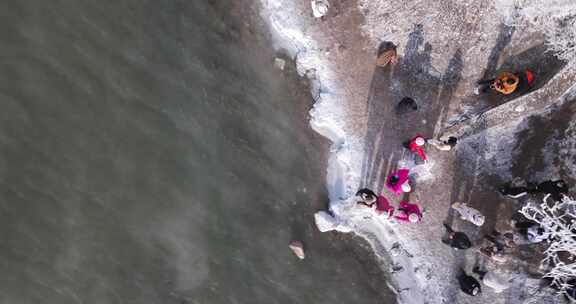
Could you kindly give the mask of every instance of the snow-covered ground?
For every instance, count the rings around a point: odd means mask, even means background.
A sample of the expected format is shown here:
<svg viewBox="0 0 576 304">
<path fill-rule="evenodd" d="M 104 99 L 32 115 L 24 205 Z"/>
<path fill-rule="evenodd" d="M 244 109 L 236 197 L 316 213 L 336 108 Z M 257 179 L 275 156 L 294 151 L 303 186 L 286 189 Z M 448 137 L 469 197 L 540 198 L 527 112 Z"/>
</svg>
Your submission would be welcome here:
<svg viewBox="0 0 576 304">
<path fill-rule="evenodd" d="M 454 278 L 460 267 L 470 266 L 475 253 L 457 254 L 438 240 L 443 233 L 442 223 L 454 197 L 451 193 L 444 193 L 456 179 L 453 175 L 454 155 L 432 154 L 432 160 L 426 165 L 413 168 L 419 172 L 418 189 L 427 189 L 437 201 L 429 203 L 422 222 L 414 225 L 397 223 L 358 209 L 352 196 L 362 183 L 362 166 L 365 156 L 365 141 L 369 126 L 368 101 L 373 91 L 374 63 L 376 50 L 382 41 L 392 41 L 398 45 L 398 53 L 409 57 L 411 51 L 430 55 L 430 76 L 441 78 L 449 68 L 450 60 L 457 51 L 462 54 L 461 80 L 447 104 L 445 116 L 456 115 L 465 111 L 470 106 L 463 102 L 486 70 L 498 66 L 505 57 L 514 55 L 543 42 L 542 33 L 527 24 L 519 24 L 513 36 L 509 37 L 510 28 L 502 24 L 506 16 L 493 1 L 376 1 L 372 0 L 344 1 L 331 0 L 327 16 L 322 19 L 313 17 L 309 0 L 261 0 L 263 17 L 271 27 L 277 49 L 288 54 L 296 60 L 298 72 L 311 80 L 315 105 L 310 114 L 312 128 L 333 142 L 329 163 L 327 181 L 333 218 L 327 218 L 337 231 L 356 233 L 369 241 L 377 255 L 390 261 L 390 269 L 393 274 L 393 287 L 398 293 L 400 303 L 554 303 L 557 299 L 545 291 L 538 291 L 538 280 L 529 278 L 520 271 L 504 271 L 499 274 L 511 280 L 511 287 L 503 296 L 487 289 L 481 297 L 473 298 L 460 294 Z M 494 126 L 480 135 L 473 135 L 458 146 L 458 157 L 470 156 L 470 170 L 492 170 L 501 178 L 512 178 L 510 171 L 517 132 L 526 128 L 521 118 Z M 413 46 L 410 37 L 418 27 L 424 35 Z M 477 156 L 477 136 L 487 148 Z M 475 179 L 469 184 L 477 186 L 476 176 L 472 173 L 468 178 Z M 377 145 L 399 145 L 379 141 Z M 459 193 L 456 197 L 465 198 L 467 193 Z M 442 128 L 437 126 L 434 133 L 439 134 Z"/>
</svg>

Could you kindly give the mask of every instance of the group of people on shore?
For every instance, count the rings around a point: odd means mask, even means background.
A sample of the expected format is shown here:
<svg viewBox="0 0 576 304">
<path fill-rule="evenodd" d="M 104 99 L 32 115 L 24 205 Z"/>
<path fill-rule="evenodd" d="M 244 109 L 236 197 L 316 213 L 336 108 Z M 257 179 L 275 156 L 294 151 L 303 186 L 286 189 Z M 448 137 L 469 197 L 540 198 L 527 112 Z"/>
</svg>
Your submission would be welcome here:
<svg viewBox="0 0 576 304">
<path fill-rule="evenodd" d="M 376 214 L 388 219 L 395 219 L 402 222 L 418 223 L 422 217 L 422 213 L 419 206 L 404 200 L 401 201 L 397 209 L 391 205 L 386 197 L 377 195 L 370 189 L 364 188 L 357 191 L 356 195 L 358 206 L 372 208 Z M 456 137 L 450 137 L 437 140 L 435 139 L 425 139 L 422 135 L 418 135 L 402 145 L 419 156 L 423 162 L 427 162 L 427 157 L 425 151 L 426 143 L 442 151 L 450 151 L 457 143 Z M 400 168 L 389 175 L 386 180 L 386 188 L 394 195 L 399 196 L 403 194 L 412 192 L 412 188 L 410 178 L 410 169 L 406 168 Z M 468 208 L 464 205 L 458 208 L 461 212 L 466 213 Z"/>
<path fill-rule="evenodd" d="M 549 233 L 539 224 L 525 220 L 519 222 L 511 220 L 512 230 L 504 233 L 494 230 L 483 238 L 489 242 L 489 246 L 479 247 L 478 252 L 494 263 L 503 263 L 509 260 L 509 251 L 520 245 L 539 243 L 548 239 Z M 389 220 L 414 224 L 421 221 L 423 214 L 419 206 L 406 200 L 401 200 L 397 208 L 393 207 L 387 198 L 382 195 L 378 195 L 370 189 L 364 188 L 356 192 L 357 207 L 362 208 L 371 208 L 375 214 Z M 548 195 L 555 201 L 559 201 L 568 191 L 568 186 L 563 180 L 550 180 L 539 183 L 529 183 L 525 186 L 504 185 L 497 190 L 506 197 L 516 199 L 531 194 L 543 194 Z M 458 274 L 458 281 L 463 292 L 476 297 L 481 291 L 481 282 L 499 292 L 505 290 L 508 286 L 495 274 L 476 266 L 473 271 L 477 275 L 477 279 L 463 270 Z M 453 137 L 437 139 L 427 139 L 421 135 L 417 135 L 402 145 L 425 163 L 429 160 L 426 154 L 426 145 L 431 146 L 441 151 L 451 151 L 459 141 Z M 385 187 L 392 195 L 397 196 L 412 192 L 413 188 L 409 168 L 401 168 L 392 172 L 386 179 Z M 456 250 L 465 250 L 475 246 L 466 233 L 454 230 L 450 225 L 444 222 L 445 234 L 441 241 Z M 478 210 L 471 207 L 464 203 L 455 202 L 451 207 L 463 220 L 471 223 L 478 227 L 482 226 L 486 220 L 485 216 Z"/>
<path fill-rule="evenodd" d="M 534 244 L 547 240 L 549 233 L 537 223 L 525 220 L 519 221 L 510 220 L 512 230 L 502 233 L 495 230 L 483 237 L 490 244 L 479 248 L 478 252 L 494 263 L 505 263 L 508 259 L 508 251 L 522 244 Z M 356 194 L 358 208 L 371 208 L 375 214 L 389 220 L 414 224 L 421 222 L 423 214 L 419 206 L 404 199 L 400 201 L 397 208 L 393 207 L 385 196 L 379 195 L 367 188 L 362 188 Z M 484 80 L 479 82 L 475 94 L 485 93 L 489 91 L 504 95 L 525 91 L 534 85 L 534 74 L 528 70 L 517 73 L 502 72 L 493 79 Z M 548 195 L 555 201 L 560 201 L 568 191 L 568 185 L 562 180 L 551 180 L 538 183 L 530 183 L 525 186 L 513 186 L 509 184 L 503 186 L 498 189 L 501 194 L 509 198 L 516 199 L 531 194 L 543 194 Z M 475 296 L 481 292 L 481 282 L 498 292 L 505 290 L 508 285 L 503 280 L 493 273 L 476 265 L 473 270 L 473 274 L 467 274 L 463 269 L 457 276 L 461 290 L 468 295 Z M 457 137 L 447 137 L 438 139 L 428 138 L 418 134 L 402 145 L 423 162 L 427 162 L 426 146 L 430 146 L 440 151 L 452 151 L 458 143 Z M 409 168 L 401 168 L 390 173 L 386 180 L 385 186 L 390 193 L 396 196 L 412 192 L 413 187 Z M 456 250 L 466 250 L 475 246 L 466 233 L 454 230 L 449 224 L 444 223 L 445 234 L 441 241 Z M 486 220 L 485 216 L 478 210 L 471 207 L 464 203 L 455 202 L 451 207 L 463 220 L 471 223 L 478 227 L 483 226 Z M 420 109 L 417 102 L 409 97 L 403 97 L 396 106 L 396 115 L 403 115 Z M 393 45 L 380 54 L 376 64 L 383 67 L 397 62 L 396 47 Z"/>
</svg>

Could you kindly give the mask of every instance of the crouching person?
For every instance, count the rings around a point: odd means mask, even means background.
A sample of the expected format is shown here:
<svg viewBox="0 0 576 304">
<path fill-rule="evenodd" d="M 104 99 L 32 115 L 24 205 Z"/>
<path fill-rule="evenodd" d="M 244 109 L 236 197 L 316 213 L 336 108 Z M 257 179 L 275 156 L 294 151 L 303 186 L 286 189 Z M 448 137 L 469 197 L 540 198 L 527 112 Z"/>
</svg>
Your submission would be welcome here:
<svg viewBox="0 0 576 304">
<path fill-rule="evenodd" d="M 435 148 L 441 151 L 451 151 L 456 146 L 457 142 L 457 138 L 455 137 L 450 137 L 446 138 L 440 138 L 440 140 L 432 139 L 428 139 L 427 142 L 429 144 Z"/>
<path fill-rule="evenodd" d="M 462 269 L 460 273 L 458 276 L 458 280 L 460 287 L 461 290 L 465 293 L 469 295 L 474 296 L 478 295 L 481 291 L 481 289 L 479 281 L 475 278 L 469 275 L 463 270 Z"/>
<path fill-rule="evenodd" d="M 377 196 L 372 190 L 365 188 L 358 190 L 356 196 L 360 199 L 357 201 L 357 205 L 367 208 L 372 209 L 376 215 L 380 215 L 385 218 L 391 218 L 394 212 L 394 207 L 392 207 L 387 199 L 383 196 Z"/>
<path fill-rule="evenodd" d="M 472 245 L 471 241 L 469 239 L 466 234 L 462 232 L 454 231 L 448 224 L 444 223 L 444 226 L 447 231 L 447 235 L 442 240 L 442 242 L 450 246 L 454 249 L 458 250 L 462 250 L 470 248 Z"/>
<path fill-rule="evenodd" d="M 416 223 L 420 221 L 422 217 L 422 214 L 418 205 L 403 201 L 404 202 L 401 202 L 398 208 L 398 212 L 400 212 L 400 214 L 395 216 L 396 219 L 400 221 L 405 222 Z"/>
</svg>

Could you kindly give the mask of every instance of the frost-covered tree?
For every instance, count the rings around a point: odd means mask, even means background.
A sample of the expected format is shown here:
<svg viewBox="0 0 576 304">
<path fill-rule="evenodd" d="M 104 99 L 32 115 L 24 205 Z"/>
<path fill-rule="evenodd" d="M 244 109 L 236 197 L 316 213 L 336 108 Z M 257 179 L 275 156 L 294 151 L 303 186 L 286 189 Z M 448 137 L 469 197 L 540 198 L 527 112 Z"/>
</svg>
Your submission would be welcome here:
<svg viewBox="0 0 576 304">
<path fill-rule="evenodd" d="M 495 0 L 496 8 L 504 14 L 505 22 L 509 25 L 516 25 L 522 23 L 527 23 L 545 34 L 549 50 L 562 60 L 576 64 L 576 1 L 572 0 Z"/>
<path fill-rule="evenodd" d="M 522 208 L 520 212 L 526 218 L 539 224 L 549 234 L 548 243 L 548 247 L 545 251 L 545 257 L 541 262 L 542 269 L 548 269 L 544 276 L 552 279 L 552 285 L 558 288 L 560 293 L 566 294 L 571 286 L 568 282 L 576 278 L 576 200 L 566 196 L 559 202 L 554 202 L 547 195 L 541 204 L 529 203 Z"/>
</svg>

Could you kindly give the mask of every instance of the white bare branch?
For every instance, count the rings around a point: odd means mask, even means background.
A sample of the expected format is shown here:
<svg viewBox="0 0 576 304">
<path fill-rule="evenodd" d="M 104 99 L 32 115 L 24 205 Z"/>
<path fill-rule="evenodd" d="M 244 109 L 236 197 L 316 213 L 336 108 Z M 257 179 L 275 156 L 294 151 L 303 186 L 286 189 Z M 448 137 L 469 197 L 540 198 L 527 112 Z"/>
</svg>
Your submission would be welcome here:
<svg viewBox="0 0 576 304">
<path fill-rule="evenodd" d="M 576 200 L 566 196 L 559 202 L 552 201 L 547 194 L 541 204 L 529 203 L 520 210 L 521 214 L 528 219 L 537 223 L 549 233 L 548 247 L 545 251 L 545 257 L 541 262 L 541 267 L 548 270 L 544 276 L 552 279 L 552 284 L 559 289 L 559 294 L 566 293 L 570 286 L 568 282 L 576 277 Z"/>
</svg>

